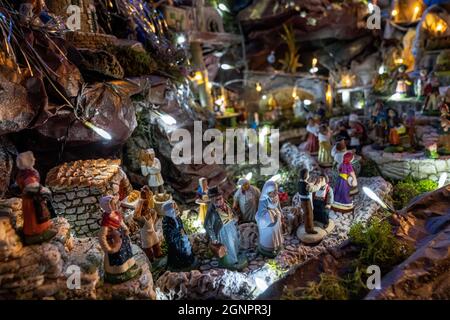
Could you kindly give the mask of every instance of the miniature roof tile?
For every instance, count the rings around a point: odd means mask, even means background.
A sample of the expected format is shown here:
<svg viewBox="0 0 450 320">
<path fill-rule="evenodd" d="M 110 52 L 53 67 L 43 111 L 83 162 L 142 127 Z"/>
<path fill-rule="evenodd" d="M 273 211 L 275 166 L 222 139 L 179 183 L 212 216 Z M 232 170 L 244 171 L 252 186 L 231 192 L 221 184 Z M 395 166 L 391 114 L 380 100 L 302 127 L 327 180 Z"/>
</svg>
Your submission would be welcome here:
<svg viewBox="0 0 450 320">
<path fill-rule="evenodd" d="M 121 160 L 117 159 L 96 159 L 94 160 L 80 160 L 63 164 L 50 170 L 47 176 L 46 185 L 54 189 L 62 189 L 78 187 L 78 188 L 89 187 L 101 187 L 107 184 L 115 174 L 119 172 Z"/>
</svg>

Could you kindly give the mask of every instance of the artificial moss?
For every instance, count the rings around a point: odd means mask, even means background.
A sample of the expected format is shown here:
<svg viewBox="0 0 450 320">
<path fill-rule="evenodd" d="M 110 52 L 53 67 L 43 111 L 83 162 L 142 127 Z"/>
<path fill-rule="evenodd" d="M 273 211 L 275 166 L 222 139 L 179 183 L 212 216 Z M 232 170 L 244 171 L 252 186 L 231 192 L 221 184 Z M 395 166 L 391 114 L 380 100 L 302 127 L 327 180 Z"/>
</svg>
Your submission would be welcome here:
<svg viewBox="0 0 450 320">
<path fill-rule="evenodd" d="M 438 185 L 437 183 L 429 179 L 421 180 L 414 180 L 408 176 L 405 180 L 396 182 L 394 185 L 393 199 L 395 208 L 400 209 L 404 208 L 412 199 L 421 194 L 432 191 L 436 189 Z"/>
<path fill-rule="evenodd" d="M 112 47 L 107 47 L 108 51 L 115 55 L 120 64 L 123 68 L 126 76 L 130 77 L 134 77 L 146 75 L 149 75 L 157 71 L 158 67 L 157 63 L 153 59 L 148 52 L 141 51 L 135 50 L 129 47 L 121 47 L 116 46 Z"/>
<path fill-rule="evenodd" d="M 359 176 L 364 177 L 372 177 L 381 176 L 381 174 L 376 162 L 370 159 L 364 159 L 362 163 L 361 164 L 361 171 L 359 175 Z"/>
<path fill-rule="evenodd" d="M 358 259 L 355 262 L 355 267 L 363 269 L 371 265 L 377 265 L 383 270 L 389 270 L 402 261 L 410 254 L 409 248 L 398 240 L 394 235 L 392 231 L 392 227 L 387 220 L 377 218 L 373 218 L 369 222 L 365 224 L 361 222 L 354 224 L 349 231 L 349 235 L 350 241 L 360 247 L 360 251 Z"/>
</svg>

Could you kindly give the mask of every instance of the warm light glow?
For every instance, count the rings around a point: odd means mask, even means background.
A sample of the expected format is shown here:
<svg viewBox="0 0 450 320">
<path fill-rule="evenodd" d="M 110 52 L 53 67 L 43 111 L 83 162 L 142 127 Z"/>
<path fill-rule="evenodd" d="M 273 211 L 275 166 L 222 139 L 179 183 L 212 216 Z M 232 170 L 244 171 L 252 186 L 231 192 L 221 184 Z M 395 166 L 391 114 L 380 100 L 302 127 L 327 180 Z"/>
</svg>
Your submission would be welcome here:
<svg viewBox="0 0 450 320">
<path fill-rule="evenodd" d="M 326 94 L 326 101 L 329 106 L 331 106 L 333 101 L 332 91 L 331 86 L 332 85 L 328 84 Z"/>
<path fill-rule="evenodd" d="M 413 21 L 417 20 L 420 9 L 420 6 L 416 6 L 414 9 L 413 19 L 412 19 Z"/>
<path fill-rule="evenodd" d="M 369 188 L 364 186 L 363 189 L 362 187 L 364 193 L 371 199 L 377 203 L 382 207 L 387 210 L 393 213 L 396 212 L 382 200 Z"/>
<path fill-rule="evenodd" d="M 438 188 L 441 188 L 445 186 L 447 179 L 448 175 L 445 171 L 444 173 L 442 173 L 439 179 L 438 184 Z"/>
<path fill-rule="evenodd" d="M 91 129 L 96 133 L 103 138 L 107 140 L 111 140 L 112 138 L 110 134 L 106 131 L 105 130 L 100 128 L 96 126 L 92 123 L 88 121 L 84 120 L 86 121 L 83 121 L 83 124 L 87 127 Z"/>
<path fill-rule="evenodd" d="M 264 100 L 268 99 L 267 98 L 267 95 L 263 95 L 262 98 Z"/>
<path fill-rule="evenodd" d="M 313 68 L 316 67 L 318 61 L 317 58 L 313 58 L 312 62 L 312 66 Z"/>
<path fill-rule="evenodd" d="M 194 78 L 197 82 L 201 82 L 203 79 L 203 75 L 201 71 L 196 71 L 195 74 Z"/>
<path fill-rule="evenodd" d="M 437 32 L 442 32 L 444 28 L 444 26 L 442 22 L 441 21 L 437 24 L 436 29 Z"/>
<path fill-rule="evenodd" d="M 393 11 L 392 9 L 391 15 L 392 17 L 396 17 L 398 14 L 398 12 L 395 8 Z"/>
<path fill-rule="evenodd" d="M 261 92 L 262 91 L 262 87 L 261 83 L 258 82 L 256 85 L 256 90 L 257 92 Z"/>
<path fill-rule="evenodd" d="M 352 86 L 353 83 L 352 78 L 349 74 L 344 74 L 342 77 L 342 86 L 347 87 L 347 88 Z"/>
<path fill-rule="evenodd" d="M 394 62 L 395 64 L 400 65 L 404 63 L 404 62 L 403 58 L 397 58 L 399 59 L 395 59 Z"/>
</svg>

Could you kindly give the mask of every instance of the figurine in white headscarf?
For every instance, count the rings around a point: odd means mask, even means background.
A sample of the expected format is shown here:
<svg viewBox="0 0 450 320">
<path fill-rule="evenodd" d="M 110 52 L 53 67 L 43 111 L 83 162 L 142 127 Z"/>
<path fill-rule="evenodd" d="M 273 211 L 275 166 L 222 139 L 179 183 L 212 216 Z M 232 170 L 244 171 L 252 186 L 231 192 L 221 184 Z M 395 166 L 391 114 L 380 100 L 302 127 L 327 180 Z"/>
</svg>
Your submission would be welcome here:
<svg viewBox="0 0 450 320">
<path fill-rule="evenodd" d="M 256 216 L 259 234 L 259 251 L 262 255 L 273 258 L 278 254 L 281 249 L 283 244 L 282 223 L 282 214 L 279 202 L 278 193 L 278 185 L 273 181 L 268 180 L 265 184 L 262 191 L 259 203 L 259 207 Z"/>
<path fill-rule="evenodd" d="M 155 151 L 151 148 L 141 152 L 140 163 L 141 161 L 141 169 L 142 175 L 148 179 L 148 186 L 150 187 L 154 194 L 160 193 L 164 193 L 164 186 L 163 188 L 164 181 L 161 174 L 161 165 L 159 159 L 155 157 Z"/>
<path fill-rule="evenodd" d="M 236 192 L 234 196 L 233 210 L 239 213 L 240 222 L 255 222 L 255 216 L 258 209 L 258 205 L 260 196 L 260 192 L 258 188 L 252 186 L 248 180 L 243 178 L 238 181 L 239 188 Z"/>
</svg>

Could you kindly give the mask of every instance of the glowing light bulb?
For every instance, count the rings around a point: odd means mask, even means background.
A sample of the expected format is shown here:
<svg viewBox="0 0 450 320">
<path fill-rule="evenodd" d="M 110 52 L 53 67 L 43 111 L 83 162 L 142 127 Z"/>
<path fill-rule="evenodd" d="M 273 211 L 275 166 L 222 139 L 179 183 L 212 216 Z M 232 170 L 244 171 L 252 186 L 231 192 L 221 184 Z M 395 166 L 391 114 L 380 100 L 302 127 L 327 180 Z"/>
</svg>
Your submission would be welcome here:
<svg viewBox="0 0 450 320">
<path fill-rule="evenodd" d="M 227 64 L 222 64 L 221 67 L 221 69 L 226 70 L 236 69 L 235 68 L 235 67 L 231 65 Z"/>
<path fill-rule="evenodd" d="M 224 4 L 223 3 L 219 3 L 218 5 L 218 9 L 225 12 L 230 12 L 229 8 Z"/>
<path fill-rule="evenodd" d="M 84 120 L 86 121 L 83 121 L 83 124 L 87 127 L 91 129 L 96 133 L 103 138 L 107 140 L 111 140 L 112 138 L 110 134 L 106 131 L 105 130 L 100 128 L 96 126 L 92 123 L 88 121 Z"/>
<path fill-rule="evenodd" d="M 377 203 L 382 207 L 387 210 L 393 213 L 396 211 L 389 206 L 382 200 L 369 188 L 364 186 L 363 189 L 362 187 L 364 193 L 371 199 Z"/>
<path fill-rule="evenodd" d="M 445 185 L 448 175 L 445 171 L 444 173 L 442 173 L 439 179 L 438 185 L 438 189 L 443 187 Z"/>
<path fill-rule="evenodd" d="M 160 116 L 162 121 L 166 124 L 169 125 L 174 125 L 178 122 L 171 116 L 166 114 L 167 115 L 162 115 Z"/>
<path fill-rule="evenodd" d="M 179 34 L 177 37 L 176 42 L 177 40 L 177 44 L 181 45 L 185 43 L 186 41 L 187 40 L 185 35 L 183 34 Z"/>
<path fill-rule="evenodd" d="M 304 105 L 308 106 L 312 104 L 311 100 L 307 99 L 303 101 Z"/>
<path fill-rule="evenodd" d="M 258 82 L 256 85 L 256 90 L 257 92 L 261 92 L 262 91 L 262 87 L 261 83 Z"/>
<path fill-rule="evenodd" d="M 195 72 L 195 74 L 194 79 L 199 82 L 203 80 L 203 75 L 201 71 L 199 71 Z"/>
<path fill-rule="evenodd" d="M 281 175 L 279 174 L 277 174 L 275 175 L 268 180 L 270 181 L 277 182 L 281 180 Z"/>
<path fill-rule="evenodd" d="M 262 98 L 263 100 L 267 100 L 267 95 L 263 95 Z"/>
<path fill-rule="evenodd" d="M 392 17 L 396 17 L 398 14 L 398 12 L 395 8 L 393 11 L 392 9 L 391 15 Z"/>
</svg>

